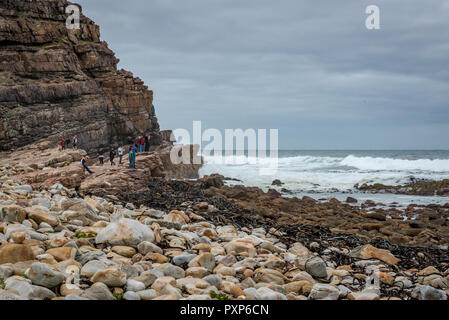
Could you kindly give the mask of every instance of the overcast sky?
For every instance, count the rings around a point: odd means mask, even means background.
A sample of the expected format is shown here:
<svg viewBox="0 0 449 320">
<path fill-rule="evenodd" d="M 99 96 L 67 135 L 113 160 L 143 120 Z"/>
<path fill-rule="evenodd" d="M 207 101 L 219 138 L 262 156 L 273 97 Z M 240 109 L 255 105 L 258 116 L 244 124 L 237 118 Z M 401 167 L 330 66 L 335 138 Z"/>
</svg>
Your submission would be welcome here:
<svg viewBox="0 0 449 320">
<path fill-rule="evenodd" d="M 102 37 L 120 60 L 119 68 L 130 70 L 145 81 L 155 94 L 154 106 L 162 129 L 191 128 L 193 120 L 201 120 L 204 128 L 278 128 L 280 147 L 286 149 L 449 149 L 449 0 L 343 0 L 187 0 L 74 0 L 82 5 L 84 14 L 100 25 Z M 367 5 L 379 5 L 381 30 L 368 30 L 365 26 Z"/>
</svg>

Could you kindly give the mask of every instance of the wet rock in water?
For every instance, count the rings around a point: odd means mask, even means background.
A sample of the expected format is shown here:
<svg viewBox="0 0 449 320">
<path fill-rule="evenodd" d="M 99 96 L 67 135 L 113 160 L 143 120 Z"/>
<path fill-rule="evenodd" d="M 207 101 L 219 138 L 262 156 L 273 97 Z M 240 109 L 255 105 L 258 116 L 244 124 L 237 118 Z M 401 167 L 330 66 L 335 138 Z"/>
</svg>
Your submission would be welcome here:
<svg viewBox="0 0 449 320">
<path fill-rule="evenodd" d="M 347 197 L 346 202 L 349 203 L 357 203 L 358 201 L 358 200 L 352 197 Z"/>
<path fill-rule="evenodd" d="M 154 242 L 154 235 L 152 230 L 147 226 L 142 224 L 135 220 L 124 218 L 119 220 L 110 224 L 99 232 L 95 240 L 97 244 L 106 243 L 110 245 L 120 245 L 136 247 L 141 242 L 145 241 Z"/>
<path fill-rule="evenodd" d="M 294 193 L 290 190 L 285 188 L 283 188 L 282 187 L 281 192 L 287 194 L 291 195 Z"/>
<path fill-rule="evenodd" d="M 280 186 L 284 184 L 278 179 L 274 179 L 276 180 L 273 180 L 271 185 L 274 186 Z"/>
</svg>

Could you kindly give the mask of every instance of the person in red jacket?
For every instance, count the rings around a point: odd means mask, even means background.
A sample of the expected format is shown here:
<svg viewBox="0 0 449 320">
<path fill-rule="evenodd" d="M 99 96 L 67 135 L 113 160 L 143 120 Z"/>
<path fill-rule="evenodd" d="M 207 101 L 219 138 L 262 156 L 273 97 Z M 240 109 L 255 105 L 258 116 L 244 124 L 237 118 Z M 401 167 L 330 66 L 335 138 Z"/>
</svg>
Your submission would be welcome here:
<svg viewBox="0 0 449 320">
<path fill-rule="evenodd" d="M 65 150 L 65 141 L 63 140 L 62 139 L 61 144 L 62 150 Z"/>
<path fill-rule="evenodd" d="M 143 152 L 144 150 L 145 144 L 145 140 L 143 136 L 140 138 L 139 152 Z"/>
</svg>

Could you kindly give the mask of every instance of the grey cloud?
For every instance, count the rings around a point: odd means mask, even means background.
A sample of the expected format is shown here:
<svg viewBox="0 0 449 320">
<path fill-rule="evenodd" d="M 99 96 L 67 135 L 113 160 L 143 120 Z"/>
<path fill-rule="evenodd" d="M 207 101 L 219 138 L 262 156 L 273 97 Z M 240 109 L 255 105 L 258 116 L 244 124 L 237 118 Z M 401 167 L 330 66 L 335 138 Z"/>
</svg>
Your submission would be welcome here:
<svg viewBox="0 0 449 320">
<path fill-rule="evenodd" d="M 101 26 L 102 37 L 121 60 L 120 67 L 130 70 L 145 81 L 155 91 L 155 106 L 162 128 L 190 128 L 193 120 L 203 120 L 203 127 L 226 128 L 279 128 L 281 148 L 402 148 L 449 148 L 448 134 L 449 124 L 449 6 L 447 1 L 435 0 L 430 2 L 389 0 L 304 1 L 292 0 L 273 1 L 263 0 L 131 0 L 126 2 L 117 0 L 77 0 L 83 7 L 83 12 Z M 365 7 L 371 4 L 377 4 L 381 10 L 381 30 L 375 31 L 365 29 Z"/>
</svg>

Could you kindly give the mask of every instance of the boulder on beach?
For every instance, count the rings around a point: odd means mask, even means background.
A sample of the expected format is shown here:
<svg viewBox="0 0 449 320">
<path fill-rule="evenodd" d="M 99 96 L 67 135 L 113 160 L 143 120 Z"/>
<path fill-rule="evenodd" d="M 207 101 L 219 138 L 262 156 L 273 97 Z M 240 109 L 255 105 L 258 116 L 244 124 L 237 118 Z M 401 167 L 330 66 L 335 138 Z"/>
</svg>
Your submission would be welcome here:
<svg viewBox="0 0 449 320">
<path fill-rule="evenodd" d="M 109 224 L 109 225 L 100 231 L 96 237 L 95 242 L 98 244 L 105 243 L 111 245 L 119 245 L 137 247 L 138 244 L 144 241 L 154 242 L 154 234 L 152 230 L 147 226 L 135 220 L 124 218 L 122 218 L 117 221 Z"/>
<path fill-rule="evenodd" d="M 352 250 L 349 254 L 352 257 L 360 259 L 377 259 L 392 265 L 396 265 L 400 260 L 393 255 L 388 250 L 380 249 L 376 248 L 371 245 L 367 244 L 369 245 L 360 246 Z"/>
<path fill-rule="evenodd" d="M 11 263 L 34 260 L 35 256 L 30 246 L 21 244 L 8 243 L 0 247 L 0 264 Z"/>
</svg>

